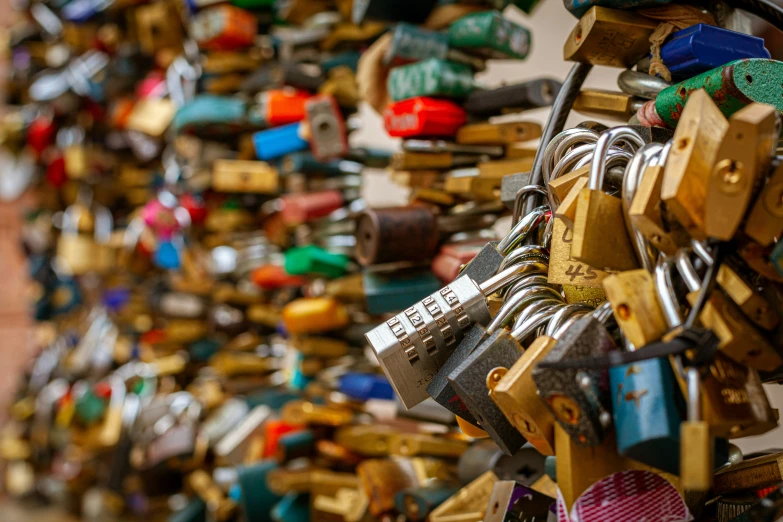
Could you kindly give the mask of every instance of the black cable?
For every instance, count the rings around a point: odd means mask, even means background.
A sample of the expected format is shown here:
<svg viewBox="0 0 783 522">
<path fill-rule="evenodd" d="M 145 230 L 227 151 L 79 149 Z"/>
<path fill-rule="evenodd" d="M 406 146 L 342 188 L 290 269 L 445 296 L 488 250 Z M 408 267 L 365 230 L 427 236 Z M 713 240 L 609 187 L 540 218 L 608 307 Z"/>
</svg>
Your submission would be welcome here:
<svg viewBox="0 0 783 522">
<path fill-rule="evenodd" d="M 548 362 L 544 361 L 538 364 L 538 368 L 563 370 L 567 369 L 602 370 L 633 363 L 675 355 L 683 355 L 687 350 L 697 349 L 699 362 L 711 360 L 718 348 L 720 341 L 712 330 L 692 329 L 684 331 L 669 342 L 654 342 L 632 352 L 614 351 L 602 356 Z"/>
<path fill-rule="evenodd" d="M 719 244 L 714 247 L 712 252 L 713 260 L 705 275 L 704 281 L 698 295 L 684 324 L 685 329 L 690 329 L 694 327 L 695 323 L 703 308 L 706 301 L 712 293 L 716 284 L 717 277 L 722 261 L 722 250 Z"/>
<path fill-rule="evenodd" d="M 783 32 L 783 9 L 768 0 L 726 0 L 726 3 L 732 7 L 746 11 L 761 18 L 769 23 L 779 30 Z"/>
<path fill-rule="evenodd" d="M 543 177 L 542 170 L 545 150 L 547 146 L 557 134 L 563 131 L 574 102 L 579 93 L 586 78 L 593 66 L 590 64 L 576 63 L 572 67 L 561 88 L 552 106 L 551 111 L 544 128 L 531 170 L 530 185 L 543 185 Z M 536 207 L 537 203 L 535 196 L 527 199 L 522 215 L 529 213 Z"/>
</svg>

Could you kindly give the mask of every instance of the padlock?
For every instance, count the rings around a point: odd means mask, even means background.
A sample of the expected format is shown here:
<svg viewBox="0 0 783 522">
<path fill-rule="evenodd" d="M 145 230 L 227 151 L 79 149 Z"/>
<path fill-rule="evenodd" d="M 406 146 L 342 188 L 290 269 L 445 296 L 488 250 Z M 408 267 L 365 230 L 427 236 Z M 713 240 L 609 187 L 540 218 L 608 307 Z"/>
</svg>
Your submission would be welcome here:
<svg viewBox="0 0 783 522">
<path fill-rule="evenodd" d="M 294 226 L 314 221 L 318 219 L 322 218 L 343 207 L 345 202 L 342 193 L 336 190 L 330 190 L 326 191 L 297 194 L 288 194 L 280 197 L 281 207 L 280 213 L 284 223 L 289 226 Z"/>
<path fill-rule="evenodd" d="M 681 424 L 680 475 L 681 486 L 684 490 L 701 492 L 708 491 L 712 485 L 714 469 L 714 444 L 709 424 L 702 419 L 701 404 L 700 376 L 698 368 L 687 368 L 687 408 L 688 412 L 686 421 Z"/>
<path fill-rule="evenodd" d="M 617 366 L 610 368 L 609 373 L 614 422 L 617 441 L 617 450 L 619 454 L 676 475 L 680 469 L 680 464 L 676 457 L 681 443 L 680 432 L 682 401 L 672 370 L 671 365 L 667 359 L 657 358 L 640 362 Z"/>
<path fill-rule="evenodd" d="M 391 104 L 384 110 L 384 127 L 390 136 L 403 138 L 422 137 L 453 137 L 466 121 L 465 111 L 453 101 L 424 97 L 415 97 Z"/>
<path fill-rule="evenodd" d="M 216 485 L 208 473 L 202 470 L 198 470 L 190 474 L 187 479 L 188 484 L 202 500 L 206 504 L 209 515 L 218 522 L 224 522 L 232 516 L 237 507 L 236 503 L 231 499 L 227 497 L 217 484 Z"/>
<path fill-rule="evenodd" d="M 344 119 L 334 97 L 323 95 L 310 98 L 305 104 L 306 120 L 308 126 L 310 138 L 310 146 L 314 156 L 320 160 L 324 160 L 344 155 L 347 151 L 348 145 Z"/>
<path fill-rule="evenodd" d="M 644 105 L 645 100 L 634 96 L 623 93 L 604 90 L 590 89 L 582 89 L 574 102 L 573 110 L 587 116 L 626 122 L 637 113 L 640 108 Z"/>
<path fill-rule="evenodd" d="M 603 192 L 606 160 L 605 152 L 617 139 L 623 139 L 639 147 L 643 146 L 642 140 L 633 130 L 625 127 L 617 127 L 603 134 L 597 143 L 588 181 L 588 186 L 580 191 L 574 222 L 573 240 L 571 246 L 571 257 L 598 269 L 630 270 L 638 267 L 638 261 L 626 228 L 623 224 L 625 220 L 622 201 Z"/>
<path fill-rule="evenodd" d="M 568 37 L 564 46 L 563 57 L 567 60 L 596 65 L 629 68 L 650 51 L 649 39 L 659 22 L 631 12 L 595 6 L 586 11 Z"/>
<path fill-rule="evenodd" d="M 268 90 L 262 93 L 257 97 L 258 105 L 263 116 L 264 122 L 271 126 L 285 125 L 302 121 L 306 118 L 305 104 L 312 96 L 306 92 L 289 88 L 275 90 Z"/>
<path fill-rule="evenodd" d="M 661 48 L 661 58 L 672 75 L 672 80 L 676 82 L 695 76 L 730 62 L 745 58 L 770 58 L 770 53 L 764 46 L 764 40 L 757 37 L 702 23 L 674 32 Z"/>
<path fill-rule="evenodd" d="M 282 319 L 288 334 L 299 334 L 318 333 L 343 328 L 348 324 L 349 318 L 348 313 L 344 306 L 335 300 L 328 298 L 301 298 L 291 302 L 283 308 Z"/>
<path fill-rule="evenodd" d="M 357 245 L 356 258 L 364 266 L 398 261 L 418 261 L 430 258 L 436 253 L 439 235 L 436 217 L 432 211 L 425 207 L 410 206 L 384 209 L 367 209 L 358 218 L 356 228 Z"/>
<path fill-rule="evenodd" d="M 420 488 L 411 488 L 402 490 L 397 493 L 395 497 L 395 504 L 397 511 L 404 514 L 412 522 L 421 522 L 427 519 L 428 515 L 436 508 L 456 492 L 456 488 L 450 486 L 444 483 L 436 483 Z"/>
<path fill-rule="evenodd" d="M 182 30 L 173 6 L 167 2 L 157 2 L 152 4 L 139 6 L 134 9 L 133 14 L 135 18 L 133 27 L 135 27 L 138 40 L 144 53 L 152 56 L 158 51 L 165 48 L 176 48 L 182 44 Z"/>
<path fill-rule="evenodd" d="M 610 276 L 603 280 L 603 286 L 608 300 L 611 304 L 614 316 L 624 335 L 634 347 L 640 348 L 660 339 L 669 330 L 658 300 L 652 275 L 645 270 L 641 269 L 618 273 Z"/>
<path fill-rule="evenodd" d="M 538 396 L 537 388 L 532 376 L 536 362 L 545 358 L 557 342 L 557 338 L 579 315 L 584 313 L 583 309 L 562 309 L 554 315 L 547 328 L 547 335 L 538 337 L 525 351 L 523 355 L 508 369 L 501 367 L 494 369 L 489 382 L 495 383 L 490 390 L 490 396 L 507 418 L 534 447 L 543 455 L 554 455 L 554 429 L 555 419 Z"/>
<path fill-rule="evenodd" d="M 712 170 L 705 199 L 705 232 L 708 236 L 723 240 L 731 239 L 737 231 L 749 205 L 751 195 L 769 169 L 771 150 L 774 146 L 777 135 L 776 114 L 774 109 L 768 105 L 752 104 L 730 116 L 728 129 L 718 150 Z"/>
<path fill-rule="evenodd" d="M 511 455 L 521 448 L 525 441 L 524 437 L 509 421 L 486 392 L 490 380 L 496 377 L 492 370 L 498 366 L 510 367 L 521 357 L 523 350 L 520 344 L 506 331 L 502 329 L 488 337 L 449 374 L 448 379 L 458 396 L 481 426 L 504 452 Z"/>
<path fill-rule="evenodd" d="M 137 101 L 128 117 L 124 129 L 140 132 L 152 137 L 160 138 L 172 122 L 175 116 L 176 109 L 171 100 L 165 99 L 154 99 L 146 98 Z"/>
<path fill-rule="evenodd" d="M 783 64 L 777 61 L 758 58 L 751 58 L 731 62 L 669 87 L 660 92 L 656 99 L 647 103 L 640 111 L 646 114 L 652 106 L 655 117 L 667 127 L 675 128 L 683 112 L 683 108 L 694 92 L 704 89 L 723 115 L 727 118 L 750 103 L 764 103 L 774 106 L 778 112 L 783 111 L 783 95 L 779 101 L 774 89 L 770 89 L 764 81 L 756 82 L 755 78 L 777 76 L 782 73 Z M 724 96 L 729 91 L 731 96 Z M 778 90 L 777 94 L 783 94 Z"/>
<path fill-rule="evenodd" d="M 744 226 L 744 232 L 761 246 L 768 246 L 783 233 L 783 176 L 783 168 L 778 160 L 774 160 L 769 170 L 769 177 L 756 198 L 755 202 L 751 204 L 751 208 Z M 768 174 L 762 171 L 761 175 Z"/>
<path fill-rule="evenodd" d="M 441 285 L 438 279 L 429 273 L 414 272 L 406 273 L 395 272 L 391 274 L 365 271 L 363 275 L 363 284 L 368 314 L 379 314 L 390 313 L 404 308 L 438 290 Z"/>
<path fill-rule="evenodd" d="M 604 355 L 618 349 L 604 323 L 611 317 L 611 308 L 606 304 L 598 308 L 594 313 L 575 322 L 563 332 L 557 343 L 540 362 L 538 367 L 533 370 L 533 379 L 538 388 L 540 397 L 555 417 L 557 422 L 577 444 L 588 446 L 597 446 L 605 439 L 611 420 L 607 371 L 592 369 L 562 369 L 546 368 L 542 363 L 560 361 L 589 356 Z"/>
<path fill-rule="evenodd" d="M 756 371 L 735 362 L 718 351 L 701 378 L 701 394 L 702 414 L 714 435 L 734 438 L 741 435 L 753 425 L 762 430 L 769 428 L 768 422 L 761 419 L 768 418 L 771 414 L 767 397 L 760 384 L 760 378 Z M 656 280 L 662 283 L 655 286 L 668 323 L 671 329 L 680 328 L 684 322 L 677 299 L 672 290 L 670 269 L 674 259 L 665 260 L 660 259 L 656 267 Z M 676 378 L 683 394 L 688 392 L 683 365 L 679 359 L 670 357 Z M 715 343 L 716 347 L 720 340 L 713 332 L 707 337 L 697 331 L 692 333 Z"/>
<path fill-rule="evenodd" d="M 397 65 L 433 58 L 449 60 L 466 64 L 477 70 L 485 69 L 484 61 L 480 58 L 471 56 L 455 49 L 449 49 L 449 38 L 447 34 L 426 30 L 403 22 L 396 25 L 393 31 L 391 41 L 383 58 L 383 63 L 388 66 Z"/>
<path fill-rule="evenodd" d="M 100 272 L 110 269 L 112 264 L 111 251 L 108 244 L 111 238 L 113 223 L 111 214 L 105 207 L 93 205 L 94 210 L 93 225 L 93 237 L 91 238 L 79 232 L 80 223 L 88 211 L 80 204 L 75 204 L 67 208 L 63 215 L 62 231 L 57 244 L 57 259 L 62 262 L 64 270 L 73 275 L 83 275 L 89 272 L 96 271 Z"/>
<path fill-rule="evenodd" d="M 480 123 L 465 125 L 460 127 L 455 137 L 456 142 L 460 144 L 473 145 L 507 145 L 532 140 L 540 137 L 542 130 L 539 124 L 533 122 L 513 121 L 514 122 L 490 123 Z"/>
<path fill-rule="evenodd" d="M 286 251 L 285 258 L 285 269 L 288 274 L 295 275 L 299 275 L 312 274 L 330 278 L 336 278 L 345 275 L 348 268 L 349 260 L 346 256 L 330 252 L 315 245 L 308 245 L 306 246 L 292 248 Z"/>
<path fill-rule="evenodd" d="M 561 85 L 557 80 L 543 78 L 487 90 L 481 89 L 473 91 L 464 100 L 463 107 L 468 113 L 476 117 L 487 118 L 491 116 L 501 114 L 504 110 L 521 111 L 544 107 L 551 106 L 560 91 Z"/>
<path fill-rule="evenodd" d="M 220 192 L 250 193 L 261 194 L 277 194 L 279 187 L 279 172 L 271 165 L 262 161 L 247 161 L 223 159 L 218 159 L 213 163 L 212 184 L 213 189 Z"/>
<path fill-rule="evenodd" d="M 507 19 L 498 11 L 485 11 L 485 12 L 469 14 L 455 21 L 449 26 L 448 35 L 448 41 L 450 46 L 467 50 L 488 59 L 514 59 L 521 60 L 527 57 L 530 47 L 530 32 L 521 26 Z"/>
<path fill-rule="evenodd" d="M 714 488 L 717 494 L 729 494 L 744 491 L 759 491 L 763 488 L 777 486 L 779 482 L 776 477 L 779 473 L 777 469 L 781 461 L 781 453 L 773 453 L 743 461 L 732 465 L 716 473 L 714 477 Z"/>
<path fill-rule="evenodd" d="M 546 519 L 550 513 L 550 506 L 554 503 L 555 499 L 532 489 L 513 480 L 502 480 L 495 483 L 492 495 L 489 500 L 485 522 L 503 522 L 509 519 L 527 520 Z"/>
<path fill-rule="evenodd" d="M 366 336 L 377 356 L 380 364 L 403 404 L 409 408 L 426 399 L 426 386 L 464 336 L 463 330 L 475 322 L 485 324 L 490 320 L 486 297 L 519 278 L 526 270 L 530 270 L 527 266 L 521 265 L 509 268 L 480 285 L 464 276 L 372 330 Z"/>
<path fill-rule="evenodd" d="M 483 520 L 487 508 L 488 502 L 498 478 L 492 471 L 487 471 L 461 489 L 430 513 L 430 519 L 434 522 L 445 522 L 449 520 L 455 521 L 476 522 Z"/>
<path fill-rule="evenodd" d="M 255 151 L 258 158 L 265 161 L 273 160 L 298 151 L 306 150 L 309 146 L 308 142 L 304 139 L 301 123 L 294 123 L 283 126 L 258 132 L 253 135 L 253 142 Z"/>
<path fill-rule="evenodd" d="M 459 99 L 468 96 L 475 88 L 472 69 L 466 65 L 449 61 L 433 58 L 419 62 L 391 69 L 388 79 L 388 89 L 390 97 L 395 102 L 411 98 L 425 96 L 434 96 Z"/>
<path fill-rule="evenodd" d="M 191 37 L 198 43 L 201 48 L 211 50 L 232 50 L 249 46 L 253 44 L 257 31 L 257 21 L 253 14 L 233 5 L 220 5 L 209 8 L 198 13 L 193 19 L 189 28 Z"/>
<path fill-rule="evenodd" d="M 661 197 L 661 188 L 664 180 L 665 162 L 673 144 L 666 146 L 658 158 L 643 163 L 641 169 L 642 173 L 640 183 L 628 209 L 628 217 L 634 228 L 644 235 L 649 242 L 660 251 L 668 255 L 673 255 L 679 248 L 687 245 L 690 240 L 689 235 L 663 203 Z"/>
</svg>

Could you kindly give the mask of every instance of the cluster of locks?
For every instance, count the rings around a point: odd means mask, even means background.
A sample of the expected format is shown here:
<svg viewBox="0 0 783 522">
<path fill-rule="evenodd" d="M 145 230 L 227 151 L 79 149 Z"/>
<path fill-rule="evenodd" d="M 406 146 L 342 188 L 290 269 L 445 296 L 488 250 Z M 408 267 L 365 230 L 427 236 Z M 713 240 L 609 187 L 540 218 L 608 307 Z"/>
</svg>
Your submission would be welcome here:
<svg viewBox="0 0 783 522">
<path fill-rule="evenodd" d="M 748 11 L 783 29 L 783 10 L 766 0 L 677 4 L 654 1 L 566 1 L 566 9 L 579 20 L 564 45 L 564 59 L 576 62 L 563 82 L 543 77 L 492 88 L 478 76 L 491 60 L 525 60 L 531 48 L 531 32 L 518 23 L 536 2 L 496 0 L 254 0 L 130 3 L 74 0 L 24 3 L 10 32 L 9 110 L 2 124 L 3 199 L 34 190 L 39 204 L 24 222 L 40 353 L 33 361 L 0 436 L 6 491 L 22 501 L 60 502 L 88 520 L 150 519 L 177 522 L 402 522 L 774 521 L 783 516 L 783 452 L 744 454 L 731 441 L 772 431 L 780 421 L 762 385 L 783 381 L 783 161 L 777 156 L 783 111 L 783 63 L 771 59 L 762 39 L 749 35 Z M 368 169 L 387 169 L 392 180 L 411 191 L 405 207 L 368 208 L 361 186 Z M 399 153 L 354 146 L 348 136 L 360 127 L 360 102 L 380 113 L 388 135 L 403 139 Z M 618 93 L 581 88 L 593 65 L 619 68 Z M 598 118 L 564 130 L 571 111 Z M 552 106 L 543 128 L 525 111 Z"/>
</svg>

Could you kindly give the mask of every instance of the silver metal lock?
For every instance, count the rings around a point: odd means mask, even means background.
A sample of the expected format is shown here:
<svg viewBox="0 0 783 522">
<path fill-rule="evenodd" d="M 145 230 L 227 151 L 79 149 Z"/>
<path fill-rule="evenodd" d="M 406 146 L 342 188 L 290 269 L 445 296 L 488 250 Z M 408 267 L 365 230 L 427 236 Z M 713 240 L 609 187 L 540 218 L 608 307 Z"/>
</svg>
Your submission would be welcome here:
<svg viewBox="0 0 783 522">
<path fill-rule="evenodd" d="M 464 275 L 450 284 L 367 333 L 365 337 L 372 347 L 383 370 L 406 408 L 410 408 L 428 398 L 426 387 L 463 338 L 465 330 L 475 323 L 486 325 L 491 319 L 486 298 L 502 288 L 515 282 L 532 269 L 526 265 L 516 265 L 506 269 L 480 285 Z"/>
<path fill-rule="evenodd" d="M 334 98 L 330 96 L 317 96 L 306 103 L 305 108 L 311 136 L 310 141 L 313 154 L 317 159 L 325 159 L 337 157 L 344 155 L 348 149 L 347 137 L 345 123 L 339 108 Z"/>
</svg>

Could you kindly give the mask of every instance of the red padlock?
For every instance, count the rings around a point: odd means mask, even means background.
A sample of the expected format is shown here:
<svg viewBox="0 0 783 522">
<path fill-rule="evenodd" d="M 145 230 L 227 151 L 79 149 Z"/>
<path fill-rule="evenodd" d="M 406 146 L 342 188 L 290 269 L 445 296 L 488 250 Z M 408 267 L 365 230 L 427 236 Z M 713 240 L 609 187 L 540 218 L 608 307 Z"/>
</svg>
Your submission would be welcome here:
<svg viewBox="0 0 783 522">
<path fill-rule="evenodd" d="M 206 219 L 208 212 L 208 210 L 202 197 L 188 193 L 181 195 L 179 201 L 180 206 L 186 209 L 193 225 L 198 225 L 203 224 Z"/>
<path fill-rule="evenodd" d="M 198 13 L 194 19 L 191 28 L 191 35 L 201 48 L 208 50 L 233 50 L 250 46 L 254 43 L 257 32 L 257 18 L 251 13 L 238 7 L 224 4 L 207 9 Z"/>
<path fill-rule="evenodd" d="M 300 425 L 296 425 L 288 423 L 282 420 L 275 420 L 273 419 L 266 422 L 264 428 L 264 443 L 265 441 L 264 454 L 265 458 L 273 457 L 276 455 L 278 443 L 281 437 L 285 434 L 298 431 L 302 431 L 304 427 Z"/>
<path fill-rule="evenodd" d="M 304 277 L 294 276 L 286 273 L 283 267 L 278 265 L 263 265 L 253 270 L 250 276 L 251 281 L 263 290 L 275 290 L 286 287 L 301 287 L 305 285 L 307 281 Z"/>
<path fill-rule="evenodd" d="M 404 138 L 419 137 L 454 137 L 459 129 L 467 120 L 467 114 L 460 106 L 451 101 L 426 97 L 416 97 L 389 105 L 384 112 L 384 123 L 389 136 Z"/>
<path fill-rule="evenodd" d="M 36 156 L 40 156 L 42 152 L 54 142 L 56 128 L 52 118 L 45 116 L 39 116 L 30 123 L 27 132 L 27 145 L 35 152 Z"/>
<path fill-rule="evenodd" d="M 65 168 L 65 162 L 64 157 L 61 153 L 57 152 L 46 167 L 46 179 L 54 188 L 62 188 L 68 180 Z"/>
<path fill-rule="evenodd" d="M 443 246 L 437 256 L 433 259 L 431 267 L 432 272 L 445 284 L 452 282 L 458 277 L 461 267 L 472 260 L 481 250 L 485 246 L 486 242 L 483 241 L 479 242 L 469 242 L 448 244 Z"/>
<path fill-rule="evenodd" d="M 337 190 L 330 190 L 320 192 L 295 194 L 285 195 L 280 198 L 282 204 L 282 208 L 280 212 L 284 223 L 290 226 L 294 226 L 318 219 L 326 216 L 344 206 L 344 200 L 341 192 Z"/>
<path fill-rule="evenodd" d="M 266 91 L 260 95 L 259 104 L 266 123 L 271 126 L 277 126 L 299 122 L 305 119 L 305 103 L 312 97 L 309 93 L 295 89 L 289 88 Z"/>
</svg>

